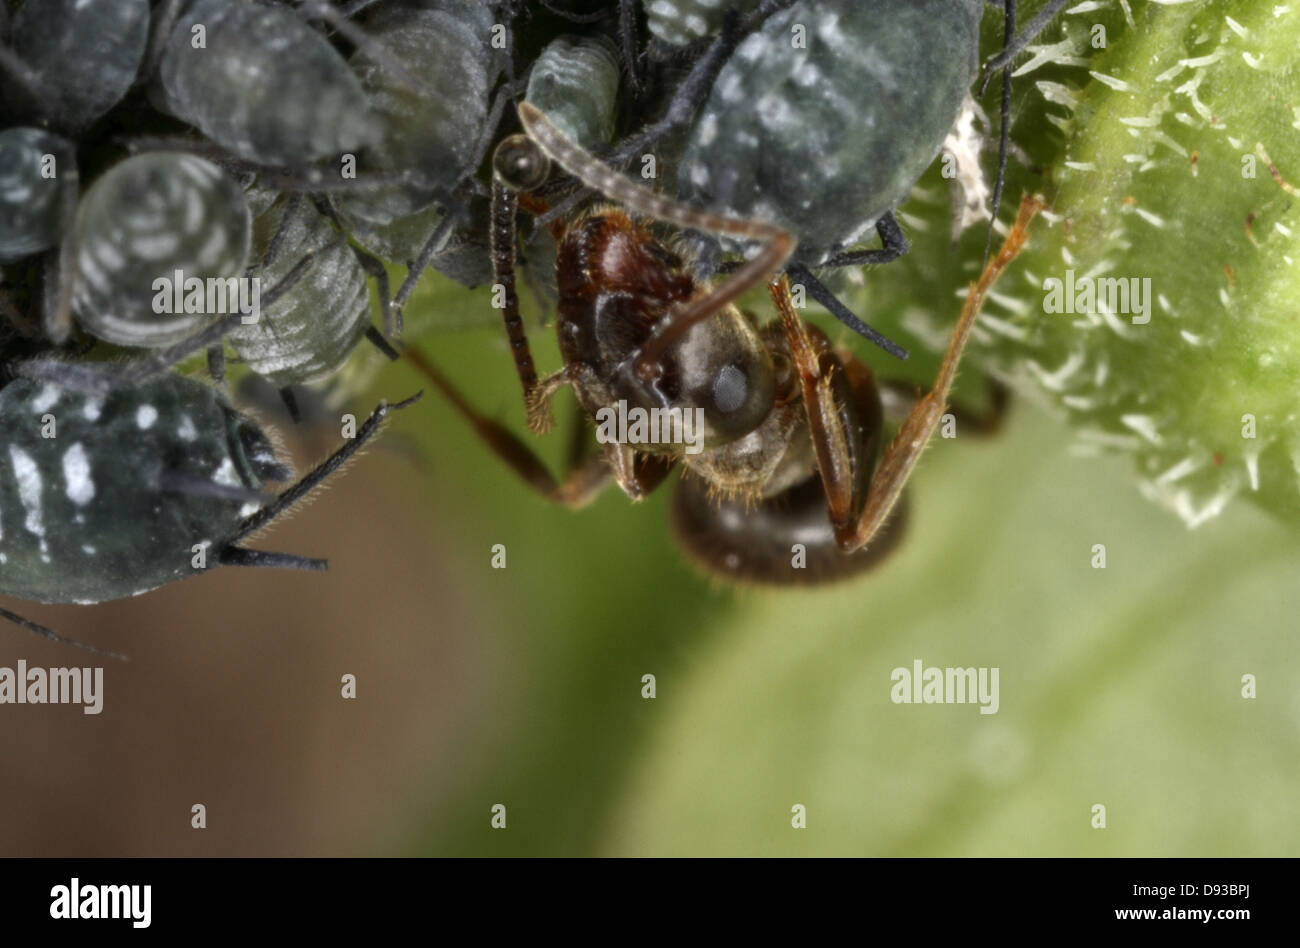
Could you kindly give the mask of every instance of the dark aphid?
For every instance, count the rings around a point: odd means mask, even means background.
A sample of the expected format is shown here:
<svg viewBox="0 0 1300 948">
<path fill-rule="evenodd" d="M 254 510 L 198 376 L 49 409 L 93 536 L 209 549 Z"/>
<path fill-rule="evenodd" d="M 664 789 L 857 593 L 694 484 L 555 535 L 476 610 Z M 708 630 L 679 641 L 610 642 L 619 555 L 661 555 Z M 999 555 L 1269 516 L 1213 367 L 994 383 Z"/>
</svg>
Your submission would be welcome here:
<svg viewBox="0 0 1300 948">
<path fill-rule="evenodd" d="M 899 355 L 902 351 L 882 340 L 842 305 L 810 269 L 886 263 L 906 252 L 909 245 L 893 213 L 940 150 L 978 73 L 979 27 L 986 0 L 799 0 L 769 18 L 733 52 L 695 121 L 678 168 L 677 195 L 683 200 L 720 213 L 763 219 L 790 231 L 799 241 L 787 271 L 840 320 Z M 1054 0 L 1008 50 L 1020 48 L 1058 12 L 1065 0 Z M 1005 162 L 1009 77 L 1005 73 L 1001 161 Z M 874 232 L 881 238 L 881 249 L 854 249 Z M 1014 0 L 1005 0 L 1009 42 L 1014 21 Z M 1001 196 L 1001 171 L 993 211 Z"/>
<path fill-rule="evenodd" d="M 237 325 L 227 336 L 234 350 L 251 370 L 282 388 L 327 377 L 338 369 L 370 326 L 370 297 L 365 273 L 345 238 L 308 202 L 282 197 L 254 223 L 254 247 L 257 258 L 264 261 L 251 275 L 267 287 L 278 285 L 307 253 L 313 257 L 310 269 L 277 299 L 261 308 L 257 322 Z"/>
<path fill-rule="evenodd" d="M 17 127 L 0 131 L 0 263 L 8 263 L 55 246 L 61 238 L 61 229 L 76 197 L 76 166 L 71 142 L 40 129 Z"/>
<path fill-rule="evenodd" d="M 983 0 L 804 0 L 768 19 L 761 29 L 742 42 L 722 71 L 694 125 L 679 169 L 678 194 L 682 199 L 717 211 L 769 220 L 790 230 L 799 240 L 798 260 L 811 266 L 821 263 L 833 250 L 862 241 L 875 228 L 876 221 L 902 201 L 940 150 L 975 76 Z"/>
<path fill-rule="evenodd" d="M 83 129 L 119 101 L 134 82 L 149 40 L 149 0 L 27 0 L 13 18 L 11 46 L 20 63 L 0 64 L 0 75 L 10 74 L 4 85 L 10 92 L 5 97 L 22 115 L 35 110 L 58 127 L 73 132 Z"/>
<path fill-rule="evenodd" d="M 550 117 L 565 136 L 590 151 L 607 144 L 614 136 L 617 103 L 621 72 L 617 49 L 613 43 L 600 36 L 586 37 L 563 36 L 554 40 L 545 47 L 532 66 L 524 99 Z"/>
<path fill-rule="evenodd" d="M 373 137 L 375 128 L 366 95 L 344 59 L 327 40 L 292 10 L 240 0 L 192 0 L 177 20 L 162 57 L 159 74 L 169 109 L 177 116 L 197 127 L 216 144 L 250 161 L 273 167 L 294 167 L 355 152 Z"/>
<path fill-rule="evenodd" d="M 355 52 L 351 63 L 382 125 L 379 140 L 358 155 L 357 181 L 364 185 L 367 175 L 404 176 L 406 180 L 396 183 L 388 180 L 371 188 L 357 188 L 335 196 L 335 206 L 350 229 L 354 220 L 380 225 L 423 211 L 440 198 L 445 199 L 469 169 L 489 114 L 489 97 L 501 60 L 490 46 L 490 33 L 476 33 L 475 20 L 445 11 L 389 7 L 367 21 L 368 44 Z"/>
<path fill-rule="evenodd" d="M 0 390 L 0 413 L 5 433 L 0 465 L 0 555 L 4 593 L 33 601 L 93 603 L 138 594 L 192 574 L 196 544 L 208 549 L 214 564 L 244 518 L 257 509 L 255 498 L 270 480 L 284 480 L 288 473 L 275 459 L 269 439 L 254 422 L 234 411 L 214 387 L 169 374 L 133 389 L 115 391 L 102 398 L 20 378 Z"/>
<path fill-rule="evenodd" d="M 85 194 L 78 209 L 75 230 L 73 309 L 79 323 L 93 335 L 116 344 L 135 347 L 162 347 L 174 344 L 208 323 L 215 314 L 205 309 L 184 311 L 185 301 L 199 299 L 186 293 L 182 298 L 182 311 L 177 311 L 178 288 L 191 278 L 226 291 L 243 274 L 249 251 L 251 222 L 242 190 L 219 167 L 201 158 L 181 153 L 157 152 L 128 157 L 105 172 Z M 231 294 L 225 293 L 227 311 Z"/>
<path fill-rule="evenodd" d="M 266 495 L 267 482 L 287 480 L 291 471 L 276 458 L 269 436 L 256 422 L 234 410 L 216 388 L 171 373 L 132 389 L 91 396 L 47 383 L 17 379 L 0 390 L 0 473 L 0 594 L 46 603 L 95 603 L 136 595 L 223 564 L 323 570 L 325 561 L 245 549 L 240 543 L 299 501 L 355 453 L 376 430 L 391 407 L 382 404 L 344 447 L 279 496 Z M 43 635 L 59 637 L 2 609 L 0 613 Z"/>
<path fill-rule="evenodd" d="M 677 536 L 691 557 L 719 575 L 732 580 L 772 583 L 822 582 L 852 575 L 877 561 L 897 540 L 902 519 L 894 517 L 904 486 L 944 411 L 958 364 L 985 294 L 1022 245 L 1036 202 L 1027 200 L 1005 246 L 971 289 L 933 387 L 906 415 L 896 438 L 885 447 L 881 395 L 869 369 L 796 314 L 784 276 L 770 288 L 781 318 L 762 328 L 733 305 L 740 294 L 782 267 L 794 244 L 789 235 L 766 221 L 721 216 L 665 199 L 619 175 L 570 142 L 536 109 L 524 102 L 518 110 L 527 134 L 506 141 L 494 157 L 499 183 L 526 186 L 545 179 L 546 158 L 633 211 L 681 227 L 763 243 L 758 253 L 727 280 L 712 287 L 697 281 L 685 259 L 654 236 L 648 224 L 615 207 L 598 207 L 568 222 L 556 222 L 558 306 L 556 326 L 564 368 L 538 380 L 514 296 L 512 247 L 494 239 L 499 281 L 506 285 L 504 320 L 533 433 L 550 429 L 550 401 L 560 388 L 572 384 L 580 410 L 598 425 L 600 451 L 576 457 L 567 477 L 558 482 L 529 448 L 499 423 L 473 409 L 438 369 L 416 352 L 409 353 L 494 452 L 541 495 L 568 506 L 584 505 L 612 480 L 630 497 L 638 500 L 660 485 L 677 463 L 685 469 L 674 509 Z M 615 416 L 649 420 L 610 436 Z M 530 194 L 525 200 L 540 212 L 542 203 Z"/>
</svg>

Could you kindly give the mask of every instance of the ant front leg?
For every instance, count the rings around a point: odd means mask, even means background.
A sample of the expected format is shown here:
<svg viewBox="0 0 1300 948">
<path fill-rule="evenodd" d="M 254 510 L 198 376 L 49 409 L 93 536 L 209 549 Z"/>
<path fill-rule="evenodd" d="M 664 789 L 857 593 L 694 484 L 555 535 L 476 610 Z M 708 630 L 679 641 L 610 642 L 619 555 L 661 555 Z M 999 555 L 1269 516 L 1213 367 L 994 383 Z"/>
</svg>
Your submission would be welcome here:
<svg viewBox="0 0 1300 948">
<path fill-rule="evenodd" d="M 1027 227 L 1034 214 L 1043 206 L 1039 198 L 1027 196 L 1022 202 L 1014 224 L 997 256 L 987 263 L 978 281 L 971 285 L 959 319 L 931 391 L 916 403 L 885 452 L 869 486 L 863 512 L 853 522 L 834 521 L 837 539 L 842 549 L 852 551 L 865 546 L 887 520 L 930 437 L 941 420 L 960 360 L 985 297 L 998 278 L 1022 248 L 1027 238 Z"/>
<path fill-rule="evenodd" d="M 843 406 L 844 394 L 836 391 L 834 365 L 827 353 L 816 353 L 805 328 L 793 310 L 785 277 L 771 290 L 780 312 L 800 377 L 819 470 L 837 543 L 847 553 L 865 547 L 886 523 L 932 434 L 942 419 L 960 359 L 985 296 L 1025 242 L 1028 222 L 1042 205 L 1037 198 L 1025 198 L 1016 220 L 999 254 L 987 264 L 979 280 L 972 284 L 932 390 L 914 404 L 880 461 L 868 485 L 864 483 L 870 458 L 861 457 L 862 449 Z"/>
<path fill-rule="evenodd" d="M 1010 391 L 1004 383 L 990 376 L 986 380 L 986 407 L 978 409 L 968 405 L 953 404 L 948 406 L 947 412 L 952 415 L 959 433 L 966 432 L 979 437 L 989 437 L 1001 431 L 1010 402 Z M 879 380 L 881 395 L 887 412 L 895 417 L 904 417 L 922 395 L 920 388 L 913 382 L 896 379 Z"/>
<path fill-rule="evenodd" d="M 527 485 L 547 500 L 571 509 L 583 507 L 597 496 L 613 476 L 625 492 L 634 499 L 640 499 L 662 483 L 670 469 L 670 465 L 647 456 L 638 455 L 625 445 L 603 444 L 604 452 L 588 454 L 584 452 L 577 431 L 571 444 L 568 466 L 563 480 L 557 480 L 533 450 L 505 426 L 477 411 L 441 371 L 414 348 L 407 350 L 407 357 L 437 387 L 490 450 Z M 585 423 L 580 416 L 577 421 L 580 426 Z"/>
</svg>

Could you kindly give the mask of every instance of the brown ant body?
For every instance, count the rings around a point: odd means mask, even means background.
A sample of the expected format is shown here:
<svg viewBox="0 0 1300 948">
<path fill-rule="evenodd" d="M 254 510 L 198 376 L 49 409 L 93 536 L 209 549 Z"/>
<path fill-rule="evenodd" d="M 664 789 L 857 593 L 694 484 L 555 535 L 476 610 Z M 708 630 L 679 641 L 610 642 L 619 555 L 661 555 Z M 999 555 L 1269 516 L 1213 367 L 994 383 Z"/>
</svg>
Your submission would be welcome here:
<svg viewBox="0 0 1300 948">
<path fill-rule="evenodd" d="M 613 479 L 632 500 L 643 499 L 679 463 L 687 470 L 676 490 L 672 514 L 676 535 L 689 556 L 706 569 L 729 580 L 777 584 L 824 582 L 856 574 L 890 552 L 902 532 L 902 489 L 943 413 L 959 361 L 984 295 L 1024 243 L 1026 225 L 1039 204 L 1027 199 L 1003 247 L 972 286 L 932 390 L 912 406 L 893 441 L 881 453 L 884 422 L 880 389 L 868 367 L 796 315 L 784 276 L 769 286 L 781 318 L 761 327 L 734 303 L 751 286 L 779 270 L 795 245 L 791 237 L 773 225 L 718 216 L 667 200 L 623 178 L 566 140 L 537 109 L 523 103 L 519 115 L 527 133 L 503 141 L 494 156 L 492 249 L 498 285 L 504 289 L 504 318 L 533 433 L 549 430 L 551 397 L 566 384 L 574 387 L 580 409 L 591 417 L 618 404 L 645 410 L 700 410 L 703 420 L 702 450 L 692 454 L 676 443 L 606 441 L 595 454 L 576 454 L 563 482 L 555 479 L 528 446 L 501 425 L 472 409 L 435 366 L 413 351 L 412 357 L 502 460 L 549 500 L 577 508 L 591 499 Z M 760 251 L 717 286 L 703 285 L 692 276 L 683 259 L 641 222 L 616 206 L 600 206 L 551 227 L 557 243 L 558 337 L 564 368 L 539 381 L 522 324 L 514 282 L 515 222 L 518 205 L 539 214 L 546 206 L 528 194 L 549 176 L 550 161 L 633 212 L 683 227 L 764 241 Z"/>
</svg>

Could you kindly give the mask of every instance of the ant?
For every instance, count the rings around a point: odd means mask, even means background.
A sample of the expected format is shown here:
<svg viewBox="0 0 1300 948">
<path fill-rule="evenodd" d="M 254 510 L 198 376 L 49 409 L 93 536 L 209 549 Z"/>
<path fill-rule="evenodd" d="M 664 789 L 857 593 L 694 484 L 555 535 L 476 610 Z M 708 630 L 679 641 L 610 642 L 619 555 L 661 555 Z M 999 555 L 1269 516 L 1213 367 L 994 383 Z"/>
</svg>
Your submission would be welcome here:
<svg viewBox="0 0 1300 948">
<path fill-rule="evenodd" d="M 772 584 L 829 581 L 859 573 L 891 550 L 902 532 L 900 497 L 927 442 L 941 420 L 960 359 L 986 293 L 1025 243 L 1029 221 L 1042 204 L 1027 196 L 1002 248 L 972 284 L 932 389 L 912 406 L 893 441 L 882 452 L 883 416 L 881 390 L 868 367 L 796 314 L 785 275 L 768 284 L 780 318 L 761 327 L 734 303 L 746 290 L 779 271 L 794 249 L 794 238 L 773 224 L 712 214 L 662 197 L 611 170 L 563 136 L 539 110 L 522 102 L 518 113 L 526 134 L 506 138 L 494 152 L 492 249 L 497 282 L 504 290 L 504 321 L 524 396 L 530 430 L 539 435 L 551 427 L 551 399 L 562 386 L 573 385 L 580 410 L 592 416 L 619 403 L 640 408 L 699 410 L 704 418 L 702 449 L 692 455 L 679 444 L 606 440 L 597 454 L 575 454 L 565 479 L 558 482 L 526 444 L 500 424 L 473 409 L 438 369 L 414 349 L 407 352 L 498 457 L 544 497 L 574 509 L 589 501 L 612 480 L 635 502 L 655 490 L 679 461 L 686 470 L 676 492 L 673 515 L 676 537 L 698 565 L 729 580 Z M 514 288 L 515 210 L 520 204 L 536 215 L 547 207 L 529 193 L 547 181 L 553 163 L 637 215 L 687 228 L 763 242 L 759 251 L 722 282 L 711 287 L 697 281 L 686 261 L 639 219 L 615 205 L 600 205 L 551 226 L 557 245 L 557 331 L 564 368 L 540 381 L 533 364 Z"/>
</svg>

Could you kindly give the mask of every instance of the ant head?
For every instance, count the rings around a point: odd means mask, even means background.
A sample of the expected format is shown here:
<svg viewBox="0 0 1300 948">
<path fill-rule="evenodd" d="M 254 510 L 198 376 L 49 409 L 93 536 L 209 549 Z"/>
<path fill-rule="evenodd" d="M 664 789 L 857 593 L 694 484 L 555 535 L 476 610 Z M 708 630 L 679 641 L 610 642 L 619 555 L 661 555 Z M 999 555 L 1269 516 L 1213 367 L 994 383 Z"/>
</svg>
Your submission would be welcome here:
<svg viewBox="0 0 1300 948">
<path fill-rule="evenodd" d="M 531 191 L 541 186 L 550 174 L 550 161 L 540 147 L 525 135 L 517 134 L 504 139 L 495 150 L 492 161 L 494 174 L 503 184 L 515 191 Z"/>
</svg>

